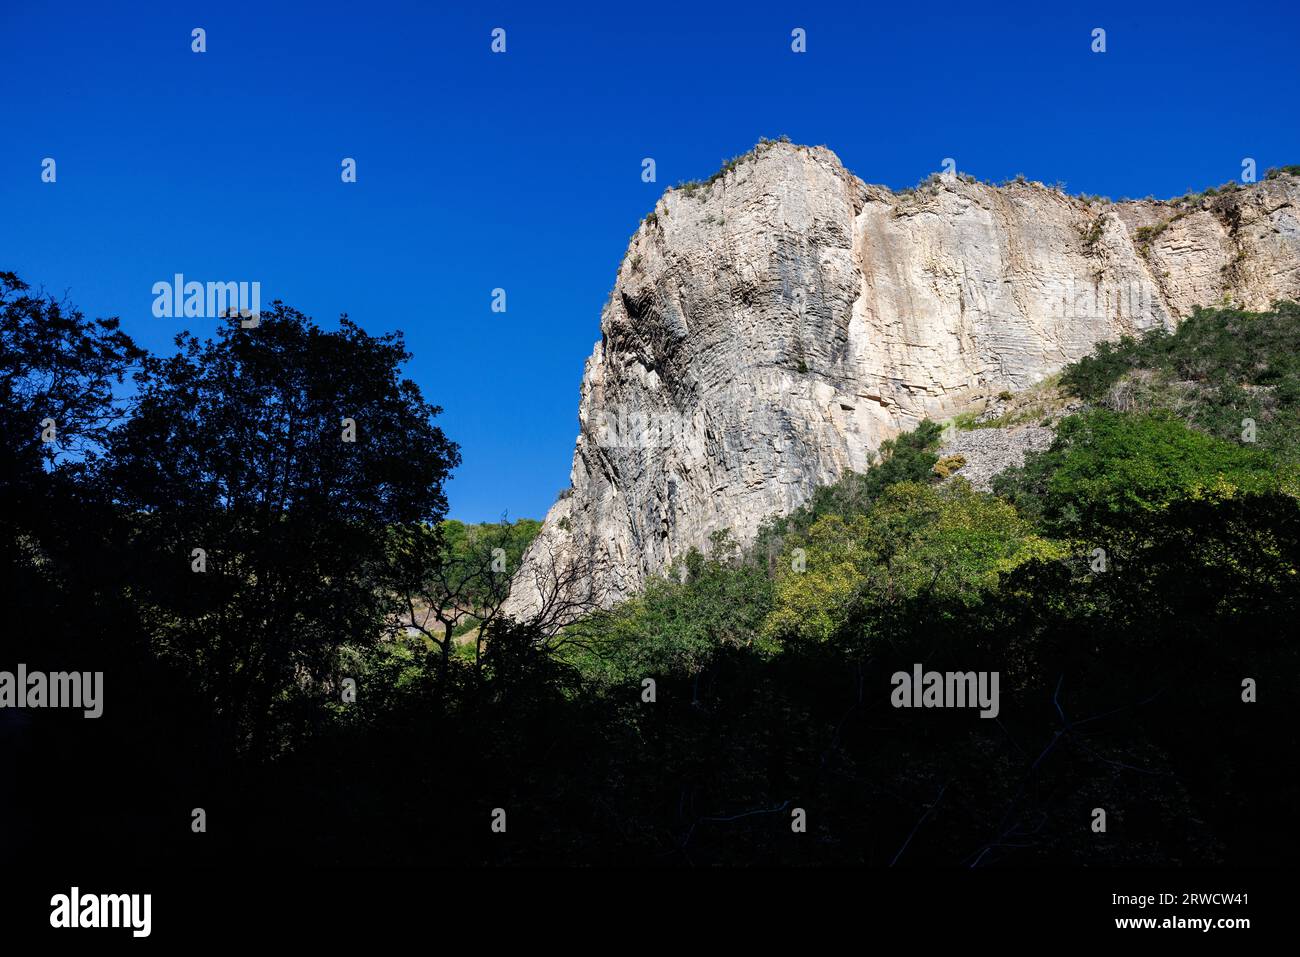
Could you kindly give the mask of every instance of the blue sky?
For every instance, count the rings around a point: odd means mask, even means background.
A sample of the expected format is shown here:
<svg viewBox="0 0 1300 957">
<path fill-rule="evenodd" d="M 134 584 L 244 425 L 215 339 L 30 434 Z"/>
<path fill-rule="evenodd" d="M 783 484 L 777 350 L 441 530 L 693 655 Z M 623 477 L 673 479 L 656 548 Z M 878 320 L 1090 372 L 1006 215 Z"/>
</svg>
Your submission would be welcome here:
<svg viewBox="0 0 1300 957">
<path fill-rule="evenodd" d="M 1292 4 L 1009 4 L 979 8 L 957 4 L 663 3 L 596 6 L 467 4 L 461 13 L 434 3 L 173 3 L 0 3 L 0 83 L 7 113 L 0 136 L 0 265 L 98 315 L 118 315 L 140 343 L 162 351 L 181 327 L 209 334 L 212 321 L 154 318 L 151 285 L 178 272 L 197 280 L 259 280 L 264 301 L 280 297 L 330 327 L 342 311 L 375 333 L 401 328 L 415 357 L 406 371 L 445 412 L 439 422 L 465 456 L 449 490 L 454 518 L 540 517 L 568 480 L 583 362 L 599 336 L 599 315 L 629 237 L 664 187 L 706 175 L 764 135 L 829 146 L 862 179 L 895 187 L 914 185 L 951 155 L 962 171 L 997 181 L 1020 173 L 1082 193 L 1166 197 L 1235 179 L 1246 156 L 1265 167 L 1300 162 L 1300 5 Z M 357 159 L 358 182 L 340 182 L 341 158 Z M 658 183 L 641 182 L 641 158 L 656 158 Z M 190 52 L 192 28 L 207 30 L 207 53 Z M 507 30 L 507 53 L 489 52 L 494 27 Z M 807 30 L 807 54 L 791 53 L 790 32 Z M 1107 53 L 1089 50 L 1094 27 L 1107 30 Z M 57 183 L 40 182 L 44 157 L 57 160 Z M 495 287 L 508 291 L 507 313 L 489 310 Z"/>
</svg>

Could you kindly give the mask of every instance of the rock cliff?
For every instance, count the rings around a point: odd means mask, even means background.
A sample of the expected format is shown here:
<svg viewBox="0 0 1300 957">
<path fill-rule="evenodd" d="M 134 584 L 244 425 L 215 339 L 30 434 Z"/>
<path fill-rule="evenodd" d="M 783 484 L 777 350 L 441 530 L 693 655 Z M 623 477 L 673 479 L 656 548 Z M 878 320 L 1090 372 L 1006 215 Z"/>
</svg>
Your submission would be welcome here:
<svg viewBox="0 0 1300 957">
<path fill-rule="evenodd" d="M 582 563 L 584 584 L 603 605 L 616 601 L 723 528 L 746 543 L 766 516 L 791 510 L 846 469 L 864 469 L 881 441 L 927 417 L 944 419 L 1002 391 L 1023 389 L 1091 350 L 1096 341 L 1176 323 L 1195 307 L 1231 301 L 1252 309 L 1300 295 L 1300 180 L 1288 175 L 1180 201 L 1091 202 L 1036 183 L 984 184 L 962 175 L 935 177 L 915 190 L 899 192 L 861 182 L 828 149 L 765 142 L 709 182 L 668 190 L 633 235 L 601 318 L 601 338 L 585 366 L 570 487 L 552 507 L 515 580 L 507 612 L 528 615 L 552 563 Z"/>
</svg>

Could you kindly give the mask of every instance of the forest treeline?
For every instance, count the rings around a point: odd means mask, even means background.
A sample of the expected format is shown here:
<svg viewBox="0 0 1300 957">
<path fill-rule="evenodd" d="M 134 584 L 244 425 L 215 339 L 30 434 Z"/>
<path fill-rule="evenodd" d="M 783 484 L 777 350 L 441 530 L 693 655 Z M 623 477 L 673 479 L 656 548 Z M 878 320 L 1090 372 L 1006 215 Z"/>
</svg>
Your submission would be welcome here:
<svg viewBox="0 0 1300 957">
<path fill-rule="evenodd" d="M 472 526 L 447 521 L 444 487 L 460 452 L 435 424 L 438 412 L 400 372 L 406 353 L 400 335 L 370 336 L 344 317 L 333 332 L 277 302 L 251 330 L 233 319 L 209 342 L 181 334 L 171 356 L 146 355 L 110 320 L 95 320 L 0 273 L 7 623 L 1 666 L 105 672 L 103 717 L 51 711 L 0 712 L 7 851 L 93 861 L 323 864 L 830 864 L 967 866 L 1069 864 L 1282 863 L 1295 837 L 1294 727 L 1288 705 L 1298 674 L 1293 624 L 1300 609 L 1300 510 L 1297 485 L 1300 307 L 1282 302 L 1266 313 L 1202 309 L 1177 328 L 1111 344 L 1064 370 L 1061 383 L 1087 407 L 1061 421 L 1053 444 L 978 493 L 937 456 L 942 429 L 929 421 L 883 445 L 872 467 L 820 490 L 795 514 L 773 517 L 745 549 L 723 532 L 615 609 L 516 623 L 499 614 L 509 577 L 539 526 L 529 520 Z M 891 675 L 920 664 L 928 670 L 1000 674 L 998 716 L 957 708 L 893 708 Z M 190 828 L 197 807 L 206 810 L 206 833 Z"/>
</svg>

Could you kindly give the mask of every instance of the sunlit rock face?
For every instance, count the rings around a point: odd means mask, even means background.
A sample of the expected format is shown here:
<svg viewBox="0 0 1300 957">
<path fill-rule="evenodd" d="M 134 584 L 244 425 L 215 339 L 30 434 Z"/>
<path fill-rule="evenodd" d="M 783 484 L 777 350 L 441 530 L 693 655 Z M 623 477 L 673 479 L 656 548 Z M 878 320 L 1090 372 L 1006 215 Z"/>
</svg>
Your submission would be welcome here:
<svg viewBox="0 0 1300 957">
<path fill-rule="evenodd" d="M 583 562 L 592 594 L 608 606 L 724 528 L 745 544 L 767 516 L 792 510 L 847 469 L 863 469 L 881 441 L 928 418 L 945 418 L 998 391 L 1023 389 L 1090 351 L 1096 342 L 1158 326 L 1171 327 L 1199 304 L 1266 308 L 1279 298 L 1300 298 L 1300 181 L 1288 175 L 1190 202 L 1088 202 L 1031 182 L 997 187 L 950 175 L 903 194 L 862 183 L 828 150 L 775 142 L 761 146 L 706 186 L 669 190 L 634 234 L 601 317 L 601 338 L 584 368 L 570 490 L 553 506 L 516 579 L 507 612 L 527 616 L 552 563 Z"/>
</svg>

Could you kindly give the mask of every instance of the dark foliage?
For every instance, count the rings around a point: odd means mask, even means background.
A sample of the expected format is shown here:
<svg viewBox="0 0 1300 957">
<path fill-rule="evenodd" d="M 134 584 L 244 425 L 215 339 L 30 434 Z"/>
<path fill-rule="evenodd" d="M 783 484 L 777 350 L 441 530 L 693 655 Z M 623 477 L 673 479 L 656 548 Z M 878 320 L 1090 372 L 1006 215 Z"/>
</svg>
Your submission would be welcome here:
<svg viewBox="0 0 1300 957">
<path fill-rule="evenodd" d="M 1284 863 L 1295 843 L 1295 731 L 1287 703 L 1300 671 L 1292 633 L 1300 608 L 1300 513 L 1292 493 L 1258 479 L 1276 461 L 1158 414 L 1082 416 L 1006 490 L 1038 524 L 1032 556 L 966 593 L 915 586 L 850 604 L 824 641 L 758 637 L 774 596 L 770 567 L 741 559 L 721 536 L 714 554 L 689 556 L 680 579 L 654 584 L 637 606 L 566 631 L 485 614 L 478 538 L 462 544 L 462 565 L 440 578 L 482 627 L 473 657 L 432 651 L 421 638 L 389 637 L 393 596 L 405 585 L 392 564 L 393 532 L 438 525 L 456 449 L 431 422 L 436 412 L 397 371 L 405 353 L 397 337 L 370 337 L 348 322 L 329 333 L 280 305 L 253 331 L 232 325 L 210 344 L 182 336 L 177 356 L 146 359 L 110 325 L 57 322 L 58 344 L 38 342 L 36 319 L 53 309 L 8 281 L 3 367 L 60 383 L 62 414 L 86 444 L 62 460 L 15 439 L 5 486 L 7 621 L 1 666 L 105 671 L 105 714 L 0 710 L 0 808 L 7 859 L 228 864 L 828 864 L 926 866 Z M 876 467 L 820 493 L 807 508 L 764 532 L 777 551 L 804 540 L 818 520 L 839 517 L 849 538 L 883 500 L 902 529 L 908 500 L 942 505 L 931 484 L 939 427 L 929 423 L 888 445 Z M 995 720 L 964 709 L 906 710 L 891 707 L 891 675 L 921 662 L 927 670 L 999 671 L 1002 707 Z M 955 523 L 953 534 L 897 536 L 883 560 L 944 562 L 946 548 L 971 551 L 981 583 L 996 539 Z M 114 427 L 111 388 L 133 363 L 141 373 L 129 418 Z M 26 386 L 6 396 L 5 420 L 26 424 L 46 401 Z M 965 514 L 1024 524 L 1008 507 L 963 491 Z M 1083 377 L 1099 395 L 1136 365 L 1107 359 Z M 191 808 L 207 810 L 208 833 L 190 832 Z M 341 702 L 341 677 L 356 679 L 356 702 Z M 1106 834 L 1089 829 L 1095 807 L 1108 811 Z M 356 443 L 341 442 L 342 418 L 356 420 Z M 1241 701 L 1246 678 L 1259 682 L 1259 702 Z M 1106 570 L 1089 567 L 1092 546 L 1106 549 Z M 192 548 L 206 549 L 207 571 L 192 571 Z M 494 808 L 506 811 L 507 833 L 490 830 Z M 791 831 L 794 809 L 807 812 L 807 834 Z"/>
</svg>

